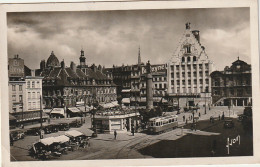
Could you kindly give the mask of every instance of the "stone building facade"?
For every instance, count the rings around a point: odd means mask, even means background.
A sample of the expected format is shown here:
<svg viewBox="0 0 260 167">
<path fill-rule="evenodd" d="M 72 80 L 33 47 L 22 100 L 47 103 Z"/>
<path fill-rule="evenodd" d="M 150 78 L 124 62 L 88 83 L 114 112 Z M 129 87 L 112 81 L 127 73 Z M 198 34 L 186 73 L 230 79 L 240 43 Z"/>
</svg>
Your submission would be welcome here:
<svg viewBox="0 0 260 167">
<path fill-rule="evenodd" d="M 198 104 L 206 98 L 208 103 L 210 103 L 210 96 L 209 90 L 211 90 L 211 79 L 210 74 L 214 69 L 212 61 L 208 57 L 204 46 L 201 45 L 200 38 L 200 32 L 197 30 L 191 30 L 190 23 L 186 23 L 186 29 L 172 58 L 168 65 L 167 71 L 168 87 L 168 94 L 173 97 L 181 97 L 182 104 L 187 105 L 191 105 Z"/>
<path fill-rule="evenodd" d="M 85 61 L 84 51 L 81 51 L 80 60 L 80 65 L 76 66 L 75 62 L 71 62 L 70 67 L 66 67 L 63 60 L 60 64 L 58 59 L 53 52 L 51 54 L 47 61 L 46 65 L 44 59 L 41 63 L 41 69 L 37 70 L 37 75 L 44 77 L 43 80 L 43 92 L 44 104 L 46 108 L 64 108 L 75 107 L 78 102 L 84 102 L 87 106 L 94 101 L 101 103 L 108 103 L 112 101 L 116 101 L 117 97 L 116 90 L 116 86 L 111 79 L 110 79 L 102 72 L 102 68 L 98 67 L 93 64 L 89 68 Z"/>
<path fill-rule="evenodd" d="M 244 106 L 251 105 L 252 103 L 252 88 L 251 65 L 250 65 L 243 61 L 238 58 L 229 68 L 228 66 L 222 71 L 215 71 L 211 73 L 212 83 L 211 81 L 212 89 L 212 97 L 213 103 L 214 105 L 235 106 Z"/>
</svg>

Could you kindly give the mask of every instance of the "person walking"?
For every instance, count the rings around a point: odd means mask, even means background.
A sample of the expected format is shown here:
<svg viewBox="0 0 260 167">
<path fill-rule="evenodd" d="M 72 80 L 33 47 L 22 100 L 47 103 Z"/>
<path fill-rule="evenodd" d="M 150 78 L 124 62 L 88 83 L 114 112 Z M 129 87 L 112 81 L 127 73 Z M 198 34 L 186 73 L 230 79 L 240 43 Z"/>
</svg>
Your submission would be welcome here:
<svg viewBox="0 0 260 167">
<path fill-rule="evenodd" d="M 183 122 L 185 122 L 185 114 L 183 117 Z"/>
<path fill-rule="evenodd" d="M 133 137 L 135 132 L 134 128 L 133 126 L 131 130 L 132 132 Z"/>
<path fill-rule="evenodd" d="M 116 140 L 117 136 L 117 132 L 118 131 L 114 130 L 114 140 Z"/>
<path fill-rule="evenodd" d="M 199 118 L 201 115 L 199 111 L 199 113 Z"/>
</svg>

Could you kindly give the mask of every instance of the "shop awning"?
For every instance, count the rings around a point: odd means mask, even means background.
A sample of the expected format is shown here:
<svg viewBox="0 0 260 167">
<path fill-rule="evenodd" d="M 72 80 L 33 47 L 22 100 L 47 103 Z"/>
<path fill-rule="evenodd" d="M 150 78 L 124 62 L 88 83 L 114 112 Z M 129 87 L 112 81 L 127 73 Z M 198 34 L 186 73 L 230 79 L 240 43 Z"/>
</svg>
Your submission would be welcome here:
<svg viewBox="0 0 260 167">
<path fill-rule="evenodd" d="M 49 138 L 40 139 L 39 142 L 40 142 L 47 146 L 53 144 L 55 142 L 56 142 L 54 137 L 47 137 Z"/>
<path fill-rule="evenodd" d="M 49 113 L 53 110 L 51 109 L 43 109 L 43 112 L 45 113 Z"/>
<path fill-rule="evenodd" d="M 65 135 L 69 137 L 75 137 L 83 135 L 84 134 L 80 132 L 75 130 L 73 130 L 71 131 L 65 132 Z"/>
<path fill-rule="evenodd" d="M 74 107 L 70 107 L 72 108 L 68 108 L 68 110 L 74 113 L 78 113 L 81 112 L 78 108 Z"/>
<path fill-rule="evenodd" d="M 55 142 L 62 143 L 68 142 L 70 140 L 69 137 L 68 137 L 64 135 L 60 135 L 62 136 L 55 137 Z"/>
<path fill-rule="evenodd" d="M 130 98 L 123 98 L 122 101 L 122 103 L 130 103 Z"/>
<path fill-rule="evenodd" d="M 130 89 L 124 89 L 120 92 L 130 92 L 132 90 Z"/>
<path fill-rule="evenodd" d="M 9 121 L 12 121 L 17 120 L 16 117 L 12 116 L 14 115 L 9 114 Z"/>
<path fill-rule="evenodd" d="M 53 111 L 52 109 L 51 114 L 59 114 L 64 115 L 65 113 L 63 108 L 53 108 Z"/>
</svg>

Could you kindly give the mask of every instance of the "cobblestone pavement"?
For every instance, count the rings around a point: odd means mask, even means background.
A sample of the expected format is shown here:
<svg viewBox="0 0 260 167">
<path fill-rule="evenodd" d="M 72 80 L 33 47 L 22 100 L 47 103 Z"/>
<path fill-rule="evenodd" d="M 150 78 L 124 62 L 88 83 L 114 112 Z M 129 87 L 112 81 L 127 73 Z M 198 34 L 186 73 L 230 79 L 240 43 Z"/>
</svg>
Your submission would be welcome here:
<svg viewBox="0 0 260 167">
<path fill-rule="evenodd" d="M 110 159 L 143 158 L 153 158 L 151 157 L 142 155 L 137 150 L 147 146 L 153 144 L 162 140 L 175 140 L 185 135 L 190 133 L 202 135 L 219 135 L 214 133 L 198 131 L 192 133 L 190 130 L 179 128 L 176 129 L 159 135 L 148 135 L 144 133 L 135 133 L 134 137 L 130 132 L 124 133 L 118 133 L 116 141 L 114 138 L 113 134 L 98 134 L 98 137 L 90 139 L 90 147 L 84 148 L 86 149 L 80 148 L 79 150 L 66 154 L 54 159 L 59 160 L 74 160 L 87 159 Z M 39 136 L 27 136 L 22 140 L 16 141 L 12 147 L 11 145 L 11 161 L 17 161 L 15 160 L 21 161 L 28 160 L 26 161 L 36 160 L 28 155 L 28 150 L 34 142 L 39 141 Z M 198 121 L 208 119 L 212 116 L 217 117 L 224 112 L 225 116 L 229 116 L 229 111 L 227 107 L 212 107 L 211 110 L 207 110 L 207 114 L 205 114 L 204 108 L 199 109 L 197 113 L 195 112 L 195 117 L 198 117 L 201 112 L 201 115 Z M 89 129 L 91 125 L 90 116 L 86 116 L 86 123 L 82 127 L 78 128 L 71 128 L 80 131 L 84 133 L 90 133 Z M 183 112 L 179 114 L 178 121 L 180 126 L 185 125 L 185 121 L 183 121 L 183 115 L 186 119 L 193 113 L 189 112 Z M 232 118 L 242 113 L 243 109 L 242 107 L 238 108 L 232 108 L 231 113 Z M 68 122 L 75 119 L 80 120 L 80 118 L 73 118 L 69 119 L 52 120 L 52 123 L 68 121 Z M 54 136 L 58 136 L 65 133 L 64 131 L 58 131 L 60 132 L 45 135 L 44 137 Z M 189 120 L 188 123 L 192 123 L 192 120 Z"/>
</svg>

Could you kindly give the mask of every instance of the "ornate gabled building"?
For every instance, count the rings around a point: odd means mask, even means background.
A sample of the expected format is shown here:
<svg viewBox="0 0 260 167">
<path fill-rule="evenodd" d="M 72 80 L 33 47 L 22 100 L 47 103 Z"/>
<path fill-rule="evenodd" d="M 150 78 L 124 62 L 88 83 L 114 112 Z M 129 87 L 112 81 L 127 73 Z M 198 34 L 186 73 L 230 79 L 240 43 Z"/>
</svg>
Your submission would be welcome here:
<svg viewBox="0 0 260 167">
<path fill-rule="evenodd" d="M 75 107 L 77 103 L 83 102 L 88 105 L 88 104 L 93 102 L 93 100 L 97 100 L 100 103 L 108 103 L 112 101 L 116 101 L 116 87 L 112 80 L 107 77 L 103 74 L 102 69 L 98 68 L 94 64 L 90 67 L 87 66 L 85 60 L 84 52 L 85 51 L 81 50 L 80 61 L 80 65 L 76 66 L 75 62 L 71 62 L 70 67 L 66 67 L 64 61 L 59 62 L 58 58 L 54 55 L 53 51 L 47 61 L 46 66 L 44 59 L 40 65 L 41 68 L 37 72 L 38 75 L 43 77 L 43 95 L 44 103 L 46 108 L 63 107 Z"/>
<path fill-rule="evenodd" d="M 213 63 L 208 57 L 204 46 L 201 45 L 200 38 L 200 32 L 197 30 L 191 30 L 190 23 L 186 23 L 186 28 L 184 33 L 174 54 L 168 65 L 167 73 L 168 85 L 168 94 L 173 97 L 182 97 L 183 104 L 190 105 L 198 104 L 202 101 L 201 97 L 207 97 L 209 104 L 210 102 L 210 93 L 205 93 L 212 89 L 210 84 L 211 82 L 210 74 L 213 70 Z"/>
<path fill-rule="evenodd" d="M 232 63 L 231 67 L 227 67 L 222 71 L 215 71 L 211 73 L 212 83 L 212 97 L 213 103 L 214 105 L 235 106 L 246 106 L 252 104 L 252 91 L 251 70 L 251 65 L 250 65 L 243 61 L 238 58 L 239 59 Z"/>
</svg>

